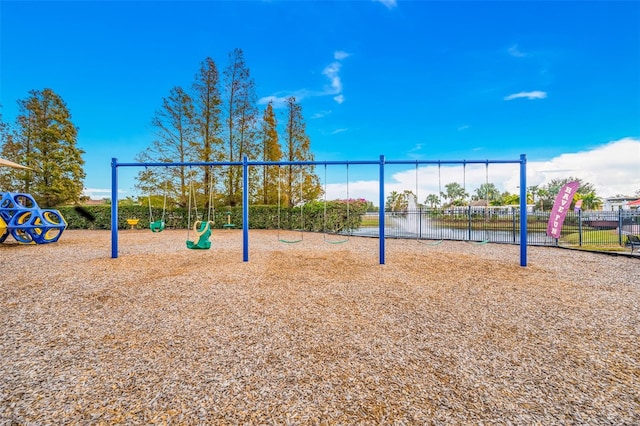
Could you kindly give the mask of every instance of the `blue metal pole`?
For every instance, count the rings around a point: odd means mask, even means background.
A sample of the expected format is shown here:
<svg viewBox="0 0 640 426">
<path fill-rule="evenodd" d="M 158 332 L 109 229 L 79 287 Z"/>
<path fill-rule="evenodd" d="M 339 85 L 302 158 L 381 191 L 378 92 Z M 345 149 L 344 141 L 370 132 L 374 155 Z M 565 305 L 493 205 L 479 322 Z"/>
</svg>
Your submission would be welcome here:
<svg viewBox="0 0 640 426">
<path fill-rule="evenodd" d="M 248 234 L 249 226 L 249 192 L 248 175 L 249 177 L 248 168 L 248 159 L 246 155 L 243 158 L 242 168 L 243 166 L 243 261 L 248 263 L 249 259 L 249 238 Z"/>
<path fill-rule="evenodd" d="M 111 258 L 118 258 L 118 189 L 117 166 L 117 159 L 112 157 L 112 183 L 111 206 L 111 239 L 112 253 Z"/>
<path fill-rule="evenodd" d="M 520 158 L 520 266 L 524 267 L 527 266 L 527 198 L 526 175 L 526 155 L 521 153 Z"/>
<path fill-rule="evenodd" d="M 384 181 L 384 171 L 385 159 L 384 155 L 380 155 L 380 165 L 379 188 L 379 261 L 380 265 L 385 264 L 385 204 Z"/>
</svg>

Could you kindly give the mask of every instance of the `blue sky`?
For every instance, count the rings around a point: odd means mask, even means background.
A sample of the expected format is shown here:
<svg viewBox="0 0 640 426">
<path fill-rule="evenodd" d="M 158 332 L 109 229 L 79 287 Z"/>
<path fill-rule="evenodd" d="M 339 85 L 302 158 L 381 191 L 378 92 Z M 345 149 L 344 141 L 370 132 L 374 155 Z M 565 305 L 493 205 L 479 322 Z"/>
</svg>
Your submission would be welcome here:
<svg viewBox="0 0 640 426">
<path fill-rule="evenodd" d="M 390 159 L 517 159 L 522 152 L 529 156 L 528 179 L 531 185 L 574 175 L 593 183 L 601 195 L 632 194 L 640 188 L 640 2 L 518 1 L 257 1 L 135 2 L 121 1 L 42 1 L 1 1 L 0 99 L 4 121 L 12 123 L 17 113 L 16 100 L 27 98 L 29 90 L 51 88 L 65 100 L 79 129 L 78 145 L 86 151 L 87 189 L 97 199 L 110 187 L 110 157 L 129 162 L 154 139 L 150 121 L 173 86 L 189 88 L 202 60 L 210 55 L 222 71 L 232 48 L 242 48 L 256 84 L 261 109 L 269 98 L 277 101 L 294 94 L 301 103 L 316 160 L 369 160 L 383 154 Z M 350 169 L 350 194 L 377 199 L 376 169 Z M 502 189 L 516 192 L 518 166 L 490 168 L 490 180 Z M 415 189 L 415 168 L 389 168 L 388 189 Z M 437 192 L 437 168 L 424 167 L 419 170 L 419 193 Z M 344 170 L 330 170 L 330 196 L 342 197 L 346 191 Z M 484 182 L 484 169 L 468 169 L 466 179 L 470 186 Z M 461 168 L 446 168 L 441 184 L 462 180 Z M 122 172 L 121 188 L 132 196 L 132 173 Z"/>
</svg>

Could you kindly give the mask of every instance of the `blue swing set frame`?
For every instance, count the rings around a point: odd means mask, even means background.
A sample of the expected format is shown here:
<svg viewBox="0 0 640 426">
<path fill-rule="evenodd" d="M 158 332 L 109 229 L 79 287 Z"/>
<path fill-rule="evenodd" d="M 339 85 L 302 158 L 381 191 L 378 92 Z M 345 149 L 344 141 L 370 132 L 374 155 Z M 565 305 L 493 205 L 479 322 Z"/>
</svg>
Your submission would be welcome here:
<svg viewBox="0 0 640 426">
<path fill-rule="evenodd" d="M 248 170 L 249 166 L 262 166 L 347 165 L 378 165 L 379 169 L 379 236 L 379 264 L 385 264 L 385 214 L 384 210 L 385 200 L 384 186 L 385 182 L 385 165 L 452 165 L 483 164 L 520 164 L 520 266 L 527 267 L 527 227 L 526 154 L 521 154 L 519 160 L 386 160 L 384 155 L 380 155 L 379 160 L 349 161 L 280 161 L 276 162 L 264 161 L 251 161 L 245 156 L 242 161 L 230 162 L 176 162 L 118 163 L 117 158 L 112 158 L 111 164 L 112 170 L 111 237 L 111 258 L 118 258 L 118 167 L 138 167 L 215 166 L 239 166 L 243 168 L 243 224 L 243 262 L 249 262 L 249 223 Z"/>
</svg>

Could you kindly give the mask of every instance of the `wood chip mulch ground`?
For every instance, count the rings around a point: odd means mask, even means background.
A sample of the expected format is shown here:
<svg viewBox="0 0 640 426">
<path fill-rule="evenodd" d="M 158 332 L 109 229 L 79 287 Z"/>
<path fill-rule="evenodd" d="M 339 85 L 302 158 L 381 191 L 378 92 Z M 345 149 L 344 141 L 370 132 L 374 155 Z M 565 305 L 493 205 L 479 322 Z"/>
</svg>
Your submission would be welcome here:
<svg viewBox="0 0 640 426">
<path fill-rule="evenodd" d="M 450 242 L 429 246 L 409 240 L 387 240 L 386 265 L 378 265 L 378 239 L 353 237 L 345 244 L 326 244 L 321 234 L 305 234 L 302 243 L 281 244 L 273 231 L 250 231 L 250 262 L 242 262 L 242 233 L 237 230 L 213 232 L 211 251 L 186 250 L 186 231 L 121 231 L 119 259 L 110 259 L 110 231 L 66 231 L 58 243 L 38 246 L 0 244 L 0 424 L 253 424 L 302 425 L 545 424 L 640 425 L 640 259 L 539 247 L 529 247 L 529 267 L 519 267 L 519 246 Z"/>
</svg>

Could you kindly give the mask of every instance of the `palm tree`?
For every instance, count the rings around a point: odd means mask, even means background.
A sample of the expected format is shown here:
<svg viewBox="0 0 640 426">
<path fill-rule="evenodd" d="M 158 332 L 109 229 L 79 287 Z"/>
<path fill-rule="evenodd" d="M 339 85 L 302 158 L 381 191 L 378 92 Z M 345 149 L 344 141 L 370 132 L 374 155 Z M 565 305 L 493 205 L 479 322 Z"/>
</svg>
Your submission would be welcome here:
<svg viewBox="0 0 640 426">
<path fill-rule="evenodd" d="M 537 193 L 538 195 L 538 199 L 540 202 L 540 207 L 541 211 L 544 211 L 544 205 L 546 199 L 550 204 L 550 206 L 553 202 L 552 198 L 549 197 L 549 193 L 546 189 L 542 188 L 539 188 Z"/>
<path fill-rule="evenodd" d="M 476 189 L 476 195 L 478 200 L 488 200 L 490 204 L 494 204 L 490 202 L 497 200 L 500 194 L 498 190 L 495 185 L 496 184 L 490 183 L 485 183 L 480 185 L 480 187 Z"/>
<path fill-rule="evenodd" d="M 435 194 L 429 194 L 426 198 L 424 203 L 428 205 L 432 208 L 438 207 L 440 204 L 441 200 L 439 196 Z"/>
<path fill-rule="evenodd" d="M 401 194 L 396 191 L 392 191 L 388 197 L 387 198 L 385 209 L 394 212 L 396 211 L 399 205 L 399 201 L 401 196 Z"/>
<path fill-rule="evenodd" d="M 536 197 L 539 193 L 540 189 L 538 185 L 534 185 L 536 186 L 531 186 L 527 188 L 527 202 L 528 204 L 530 200 L 535 206 L 536 201 Z"/>
<path fill-rule="evenodd" d="M 602 199 L 594 192 L 590 192 L 581 196 L 583 202 L 582 206 L 584 210 L 597 210 L 602 204 Z"/>
<path fill-rule="evenodd" d="M 468 197 L 468 193 L 465 190 L 460 184 L 453 182 L 445 185 L 446 192 L 442 192 L 442 196 L 450 200 L 450 204 L 455 205 L 464 205 L 464 200 Z"/>
</svg>

